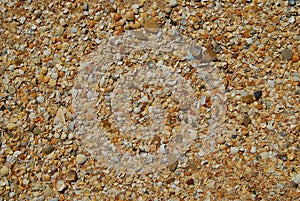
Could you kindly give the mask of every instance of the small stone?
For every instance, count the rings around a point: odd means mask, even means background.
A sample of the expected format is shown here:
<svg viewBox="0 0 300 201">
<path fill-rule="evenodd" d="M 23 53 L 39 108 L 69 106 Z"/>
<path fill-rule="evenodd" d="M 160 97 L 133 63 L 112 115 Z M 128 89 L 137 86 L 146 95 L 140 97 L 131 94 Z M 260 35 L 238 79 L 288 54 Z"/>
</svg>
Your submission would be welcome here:
<svg viewBox="0 0 300 201">
<path fill-rule="evenodd" d="M 112 16 L 112 17 L 114 21 L 115 22 L 119 21 L 122 17 L 117 13 L 113 13 Z"/>
<path fill-rule="evenodd" d="M 159 30 L 159 28 L 156 22 L 151 18 L 146 18 L 144 22 L 144 27 L 146 31 L 153 33 L 157 33 Z"/>
<path fill-rule="evenodd" d="M 294 53 L 292 57 L 292 62 L 295 63 L 299 61 L 299 57 L 297 53 Z"/>
<path fill-rule="evenodd" d="M 170 5 L 172 8 L 177 6 L 178 4 L 177 0 L 170 0 Z"/>
<path fill-rule="evenodd" d="M 64 28 L 61 26 L 60 25 L 57 29 L 56 34 L 56 36 L 62 36 L 64 32 Z"/>
<path fill-rule="evenodd" d="M 256 147 L 253 146 L 253 148 L 252 146 L 250 151 L 252 154 L 256 153 Z"/>
<path fill-rule="evenodd" d="M 267 81 L 270 87 L 273 88 L 275 87 L 275 81 L 273 80 L 269 80 Z"/>
<path fill-rule="evenodd" d="M 256 101 L 257 101 L 261 98 L 262 94 L 262 91 L 256 91 L 255 93 L 254 91 L 254 96 Z"/>
<path fill-rule="evenodd" d="M 72 26 L 71 31 L 72 35 L 73 34 L 77 33 L 78 30 L 77 29 L 75 26 Z"/>
<path fill-rule="evenodd" d="M 34 12 L 34 16 L 38 18 L 40 18 L 40 17 L 42 14 L 41 10 L 35 10 Z"/>
<path fill-rule="evenodd" d="M 288 0 L 290 6 L 295 6 L 296 4 L 296 0 Z"/>
<path fill-rule="evenodd" d="M 3 166 L 0 171 L 0 175 L 3 176 L 5 176 L 9 174 L 9 168 L 7 166 Z"/>
<path fill-rule="evenodd" d="M 138 31 L 134 32 L 136 38 L 140 40 L 147 40 L 148 39 L 144 34 L 142 31 Z"/>
<path fill-rule="evenodd" d="M 253 103 L 255 101 L 252 95 L 248 94 L 250 95 L 243 96 L 242 99 L 243 102 L 249 104 Z"/>
<path fill-rule="evenodd" d="M 83 155 L 84 154 L 80 154 L 76 156 L 76 163 L 80 165 L 84 164 L 87 160 L 87 156 Z"/>
<path fill-rule="evenodd" d="M 243 119 L 242 124 L 243 125 L 246 127 L 248 127 L 249 124 L 251 124 L 251 119 L 247 116 Z"/>
<path fill-rule="evenodd" d="M 166 181 L 166 184 L 169 184 L 173 182 L 174 180 L 175 182 L 175 178 L 174 177 L 170 177 L 172 178 L 168 178 Z"/>
<path fill-rule="evenodd" d="M 46 155 L 47 155 L 51 154 L 54 150 L 54 147 L 52 145 L 48 144 L 44 145 L 44 147 L 42 148 L 42 152 Z"/>
<path fill-rule="evenodd" d="M 135 20 L 135 16 L 134 12 L 130 10 L 130 11 L 127 12 L 124 16 L 125 19 L 129 21 L 134 21 Z"/>
<path fill-rule="evenodd" d="M 66 179 L 71 182 L 78 180 L 77 179 L 77 175 L 76 171 L 72 170 L 69 170 L 67 176 L 67 178 Z"/>
<path fill-rule="evenodd" d="M 269 157 L 269 152 L 263 152 L 261 153 L 260 154 L 260 155 L 263 160 L 267 160 Z"/>
<path fill-rule="evenodd" d="M 168 155 L 167 159 L 168 167 L 170 171 L 175 171 L 175 168 L 176 170 L 178 164 L 178 160 L 175 154 L 173 153 L 172 153 Z"/>
<path fill-rule="evenodd" d="M 8 123 L 7 126 L 6 126 L 9 131 L 11 131 L 17 129 L 18 125 L 14 123 Z"/>
<path fill-rule="evenodd" d="M 186 181 L 187 185 L 194 185 L 194 181 L 193 178 L 191 178 Z"/>
<path fill-rule="evenodd" d="M 291 60 L 292 58 L 293 53 L 292 50 L 288 49 L 284 49 L 281 53 L 282 58 L 284 59 Z"/>
<path fill-rule="evenodd" d="M 65 124 L 65 120 L 64 113 L 62 108 L 59 108 L 56 115 L 55 120 L 55 121 L 59 122 L 63 124 Z"/>
<path fill-rule="evenodd" d="M 248 167 L 246 167 L 245 172 L 246 175 L 250 175 L 252 172 L 252 168 Z"/>
<path fill-rule="evenodd" d="M 239 149 L 238 147 L 231 147 L 230 149 L 230 153 L 233 154 L 234 154 L 238 153 Z"/>
<path fill-rule="evenodd" d="M 56 189 L 59 193 L 60 192 L 64 191 L 67 187 L 66 183 L 62 180 L 58 180 L 56 183 Z"/>
<path fill-rule="evenodd" d="M 178 163 L 178 160 L 177 160 L 171 164 L 168 165 L 168 169 L 171 171 L 175 171 L 177 167 Z"/>
<path fill-rule="evenodd" d="M 300 174 L 296 174 L 298 175 L 295 175 L 292 179 L 293 182 L 297 184 L 300 184 Z"/>
</svg>

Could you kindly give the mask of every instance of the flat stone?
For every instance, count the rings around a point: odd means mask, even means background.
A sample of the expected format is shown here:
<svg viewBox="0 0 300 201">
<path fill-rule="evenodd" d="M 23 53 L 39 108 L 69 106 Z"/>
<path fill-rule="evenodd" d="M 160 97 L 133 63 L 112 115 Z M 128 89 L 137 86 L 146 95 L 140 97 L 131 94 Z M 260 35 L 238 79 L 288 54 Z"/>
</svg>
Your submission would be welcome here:
<svg viewBox="0 0 300 201">
<path fill-rule="evenodd" d="M 293 182 L 297 184 L 300 184 L 300 174 L 296 174 L 298 175 L 295 175 L 292 179 Z"/>
<path fill-rule="evenodd" d="M 87 156 L 86 156 L 82 154 L 78 154 L 76 157 L 76 163 L 80 165 L 84 164 L 87 160 Z"/>
<path fill-rule="evenodd" d="M 253 103 L 255 101 L 253 96 L 249 94 L 250 95 L 243 96 L 242 99 L 243 102 L 249 104 Z"/>
<path fill-rule="evenodd" d="M 293 54 L 292 50 L 288 49 L 284 49 L 281 53 L 282 58 L 284 59 L 291 60 L 293 55 Z"/>
<path fill-rule="evenodd" d="M 7 126 L 6 126 L 9 131 L 11 131 L 17 129 L 18 125 L 14 123 L 8 123 Z"/>
<path fill-rule="evenodd" d="M 144 21 L 144 27 L 146 31 L 153 33 L 157 33 L 159 30 L 159 28 L 156 22 L 151 18 L 146 18 Z"/>
</svg>

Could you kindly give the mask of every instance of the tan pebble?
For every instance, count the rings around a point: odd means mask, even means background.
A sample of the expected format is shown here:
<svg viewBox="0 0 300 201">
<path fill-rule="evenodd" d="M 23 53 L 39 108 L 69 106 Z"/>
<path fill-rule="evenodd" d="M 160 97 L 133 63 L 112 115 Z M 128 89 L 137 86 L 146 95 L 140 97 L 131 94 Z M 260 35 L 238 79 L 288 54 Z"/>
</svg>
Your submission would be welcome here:
<svg viewBox="0 0 300 201">
<path fill-rule="evenodd" d="M 5 176 L 9 174 L 9 168 L 7 166 L 3 166 L 0 171 L 0 175 L 3 176 Z"/>
<path fill-rule="evenodd" d="M 159 28 L 156 22 L 151 18 L 146 18 L 144 21 L 144 27 L 146 31 L 153 33 L 157 33 L 159 30 Z"/>
<path fill-rule="evenodd" d="M 11 131 L 17 129 L 18 125 L 14 123 L 8 123 L 7 126 L 6 126 L 9 131 Z"/>
<path fill-rule="evenodd" d="M 61 122 L 59 123 L 65 124 L 65 120 L 64 113 L 62 108 L 59 108 L 56 115 L 55 120 Z"/>
<path fill-rule="evenodd" d="M 250 175 L 252 173 L 252 169 L 250 167 L 246 167 L 245 172 L 246 175 Z"/>
<path fill-rule="evenodd" d="M 129 21 L 133 21 L 135 19 L 135 15 L 133 11 L 132 12 L 131 10 L 127 12 L 124 16 L 125 19 Z"/>
<path fill-rule="evenodd" d="M 290 161 L 294 160 L 295 155 L 293 154 L 295 153 L 289 153 L 287 156 L 287 157 Z"/>
<path fill-rule="evenodd" d="M 76 163 L 80 165 L 84 164 L 87 160 L 87 157 L 85 155 L 81 154 L 80 154 L 76 156 Z"/>
<path fill-rule="evenodd" d="M 54 87 L 56 84 L 56 80 L 54 79 L 50 79 L 49 83 L 48 84 L 52 87 Z"/>
<path fill-rule="evenodd" d="M 50 81 L 50 77 L 48 76 L 43 76 L 43 81 L 44 83 L 48 83 Z"/>
<path fill-rule="evenodd" d="M 171 153 L 169 155 L 168 153 L 167 159 L 168 167 L 170 171 L 175 171 L 175 168 L 176 170 L 178 164 L 178 160 L 175 154 Z"/>
</svg>

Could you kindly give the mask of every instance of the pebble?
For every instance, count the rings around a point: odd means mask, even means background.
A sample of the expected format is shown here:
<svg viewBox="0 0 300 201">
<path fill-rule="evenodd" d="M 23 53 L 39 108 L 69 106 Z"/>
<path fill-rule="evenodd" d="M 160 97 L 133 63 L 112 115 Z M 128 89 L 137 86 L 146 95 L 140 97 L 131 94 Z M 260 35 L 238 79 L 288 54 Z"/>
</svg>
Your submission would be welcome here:
<svg viewBox="0 0 300 201">
<path fill-rule="evenodd" d="M 159 30 L 159 28 L 156 22 L 151 18 L 146 18 L 144 21 L 144 27 L 146 31 L 153 33 L 157 33 Z"/>
<path fill-rule="evenodd" d="M 0 171 L 0 175 L 3 176 L 5 176 L 9 174 L 9 168 L 7 166 L 3 166 Z"/>
<path fill-rule="evenodd" d="M 76 163 L 80 165 L 84 164 L 87 160 L 87 156 L 86 156 L 82 154 L 78 154 L 76 157 Z"/>
<path fill-rule="evenodd" d="M 252 154 L 256 153 L 256 147 L 252 146 L 250 151 Z"/>
<path fill-rule="evenodd" d="M 258 91 L 254 92 L 254 97 L 257 102 L 261 97 L 262 95 L 262 91 Z"/>
<path fill-rule="evenodd" d="M 273 88 L 275 87 L 275 81 L 273 80 L 269 80 L 267 81 L 270 87 Z"/>
<path fill-rule="evenodd" d="M 230 153 L 233 154 L 234 154 L 238 153 L 239 149 L 238 147 L 231 147 L 230 149 Z"/>
<path fill-rule="evenodd" d="M 293 54 L 292 50 L 288 49 L 284 49 L 281 53 L 282 58 L 284 59 L 291 60 L 293 55 Z"/>
<path fill-rule="evenodd" d="M 170 0 L 170 5 L 172 8 L 178 6 L 178 4 L 177 0 Z"/>
<path fill-rule="evenodd" d="M 17 124 L 13 123 L 8 123 L 7 126 L 6 126 L 9 131 L 16 130 L 18 126 Z"/>
<path fill-rule="evenodd" d="M 54 150 L 54 147 L 52 145 L 48 144 L 44 145 L 44 147 L 42 148 L 42 152 L 46 155 L 47 155 L 51 154 Z"/>
<path fill-rule="evenodd" d="M 298 175 L 295 175 L 292 179 L 293 182 L 297 184 L 300 184 L 300 174 L 296 174 Z"/>
<path fill-rule="evenodd" d="M 260 155 L 263 160 L 267 160 L 269 157 L 269 152 L 263 152 L 261 153 L 260 154 Z"/>
<path fill-rule="evenodd" d="M 195 179 L 191 178 L 187 180 L 186 183 L 188 185 L 194 185 L 194 180 Z"/>
<path fill-rule="evenodd" d="M 65 119 L 63 109 L 60 107 L 57 112 L 55 119 L 55 121 L 57 121 L 63 124 L 65 124 Z"/>
<path fill-rule="evenodd" d="M 72 170 L 69 170 L 67 176 L 66 180 L 67 178 L 67 180 L 72 182 L 77 180 L 77 175 L 76 171 Z"/>
<path fill-rule="evenodd" d="M 127 12 L 124 16 L 125 19 L 129 21 L 134 21 L 135 20 L 135 16 L 134 12 L 130 10 L 130 11 Z"/>
<path fill-rule="evenodd" d="M 67 187 L 66 183 L 62 180 L 59 180 L 57 181 L 55 186 L 57 191 L 60 192 L 64 191 Z"/>
<path fill-rule="evenodd" d="M 247 95 L 242 97 L 242 101 L 247 104 L 250 104 L 254 102 L 255 101 L 252 95 L 248 94 L 250 95 Z"/>
</svg>

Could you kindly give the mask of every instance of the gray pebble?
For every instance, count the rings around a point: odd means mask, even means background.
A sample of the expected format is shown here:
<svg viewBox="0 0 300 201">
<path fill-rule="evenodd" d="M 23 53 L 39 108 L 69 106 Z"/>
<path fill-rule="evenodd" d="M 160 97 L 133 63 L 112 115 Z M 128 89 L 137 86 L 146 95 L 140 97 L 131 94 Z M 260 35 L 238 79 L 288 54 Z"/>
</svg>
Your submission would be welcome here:
<svg viewBox="0 0 300 201">
<path fill-rule="evenodd" d="M 172 7 L 176 7 L 178 4 L 177 0 L 171 0 L 170 3 L 171 8 Z"/>
<path fill-rule="evenodd" d="M 292 58 L 292 53 L 293 55 L 292 50 L 288 49 L 284 49 L 281 53 L 282 58 L 284 59 L 291 60 Z"/>
</svg>

